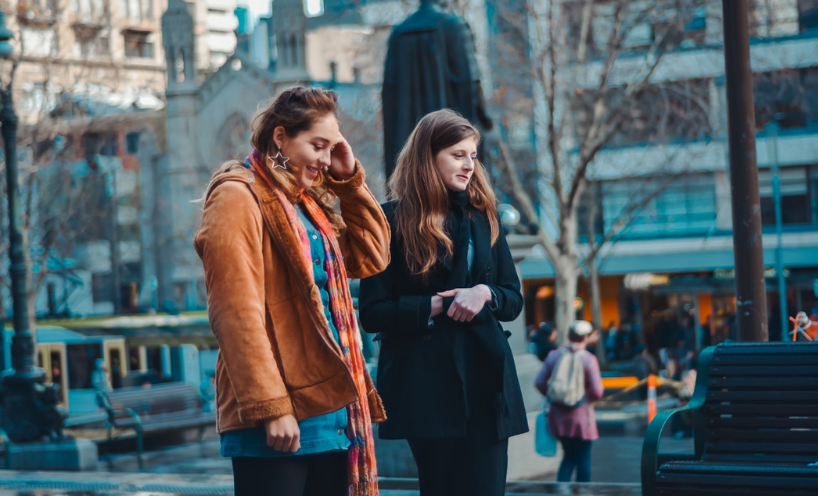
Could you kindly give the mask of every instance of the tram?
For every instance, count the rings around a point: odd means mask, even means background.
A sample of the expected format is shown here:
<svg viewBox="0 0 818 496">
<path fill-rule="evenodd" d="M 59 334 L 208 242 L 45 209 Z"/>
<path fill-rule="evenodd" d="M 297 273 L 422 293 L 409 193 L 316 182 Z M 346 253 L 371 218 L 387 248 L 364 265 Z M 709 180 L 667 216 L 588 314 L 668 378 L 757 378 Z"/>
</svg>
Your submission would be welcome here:
<svg viewBox="0 0 818 496">
<path fill-rule="evenodd" d="M 177 381 L 206 387 L 215 371 L 215 362 L 218 350 L 205 317 L 154 316 L 117 317 L 100 319 L 76 319 L 59 321 L 59 325 L 39 323 L 36 329 L 36 366 L 44 369 L 47 384 L 60 385 L 60 405 L 67 409 L 70 416 L 95 412 L 97 408 L 94 372 L 98 369 L 105 373 L 107 385 L 114 389 L 131 386 Z M 8 368 L 11 364 L 10 347 L 14 329 L 6 328 L 2 336 L 3 363 Z"/>
</svg>

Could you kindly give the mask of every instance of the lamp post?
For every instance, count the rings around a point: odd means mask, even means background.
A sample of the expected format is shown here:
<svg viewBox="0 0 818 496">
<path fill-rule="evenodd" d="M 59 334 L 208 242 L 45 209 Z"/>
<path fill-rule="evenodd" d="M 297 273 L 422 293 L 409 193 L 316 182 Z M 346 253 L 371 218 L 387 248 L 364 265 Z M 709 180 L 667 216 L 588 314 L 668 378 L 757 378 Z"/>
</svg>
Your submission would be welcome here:
<svg viewBox="0 0 818 496">
<path fill-rule="evenodd" d="M 780 127 L 777 122 L 773 121 L 766 126 L 768 131 L 771 168 L 777 244 L 775 254 L 775 270 L 778 284 L 779 302 L 779 309 L 782 340 L 788 340 L 788 322 L 786 292 L 783 259 L 782 232 L 782 218 L 780 185 L 778 151 L 778 132 Z"/>
<path fill-rule="evenodd" d="M 57 394 L 53 386 L 44 387 L 45 374 L 42 369 L 34 366 L 35 343 L 29 327 L 28 288 L 28 268 L 25 257 L 27 244 L 23 235 L 19 200 L 16 141 L 18 119 L 13 107 L 10 83 L 0 88 L 0 130 L 4 143 L 9 220 L 11 293 L 13 305 L 13 319 L 14 333 L 11 346 L 11 369 L 3 371 L 1 381 L 2 409 L 0 413 L 0 424 L 13 442 L 37 441 L 46 436 L 62 437 L 62 417 L 56 409 Z M 9 42 L 14 35 L 5 25 L 5 14 L 0 10 L 0 57 L 7 58 L 12 55 L 13 49 Z"/>
</svg>

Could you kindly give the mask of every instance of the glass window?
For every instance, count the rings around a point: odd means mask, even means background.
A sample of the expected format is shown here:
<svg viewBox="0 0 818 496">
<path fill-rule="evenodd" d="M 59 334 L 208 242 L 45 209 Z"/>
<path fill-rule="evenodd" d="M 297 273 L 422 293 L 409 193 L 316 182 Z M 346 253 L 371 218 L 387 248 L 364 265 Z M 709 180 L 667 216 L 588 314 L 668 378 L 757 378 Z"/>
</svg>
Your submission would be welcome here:
<svg viewBox="0 0 818 496">
<path fill-rule="evenodd" d="M 125 54 L 126 58 L 154 58 L 154 44 L 151 40 L 151 33 L 147 32 L 131 31 L 124 32 Z"/>
<path fill-rule="evenodd" d="M 603 183 L 603 192 L 602 199 L 605 231 L 610 230 L 623 212 L 645 202 L 633 215 L 624 236 L 633 236 L 674 234 L 672 235 L 702 233 L 712 228 L 716 217 L 716 202 L 714 182 L 711 174 L 689 176 L 678 179 L 658 195 L 655 188 L 663 188 L 659 183 L 642 180 L 632 180 L 610 181 Z M 644 192 L 641 197 L 634 197 L 634 191 Z M 655 198 L 647 199 L 655 194 Z"/>
<path fill-rule="evenodd" d="M 799 26 L 801 32 L 805 31 L 818 29 L 818 0 L 798 0 L 799 20 Z"/>
<path fill-rule="evenodd" d="M 92 389 L 92 374 L 96 364 L 96 360 L 102 358 L 102 345 L 98 343 L 94 344 L 71 344 L 67 345 L 67 350 L 69 369 L 69 389 Z"/>
<path fill-rule="evenodd" d="M 809 191 L 809 185 L 807 179 L 807 169 L 803 167 L 786 167 L 780 169 L 779 174 L 781 201 L 782 225 L 807 224 L 811 223 Z M 775 226 L 775 206 L 773 197 L 772 174 L 770 169 L 759 169 L 759 191 L 762 213 L 762 226 Z"/>
</svg>

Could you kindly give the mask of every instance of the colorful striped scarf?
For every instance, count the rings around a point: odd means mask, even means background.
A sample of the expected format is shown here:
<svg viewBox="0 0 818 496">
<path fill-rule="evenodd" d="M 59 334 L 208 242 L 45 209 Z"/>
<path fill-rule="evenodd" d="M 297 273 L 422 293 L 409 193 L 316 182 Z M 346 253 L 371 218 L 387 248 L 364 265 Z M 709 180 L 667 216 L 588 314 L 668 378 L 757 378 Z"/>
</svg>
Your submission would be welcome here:
<svg viewBox="0 0 818 496">
<path fill-rule="evenodd" d="M 348 465 L 348 496 L 379 496 L 373 432 L 368 404 L 366 381 L 367 370 L 362 351 L 362 343 L 358 330 L 343 257 L 334 231 L 323 210 L 314 199 L 302 194 L 302 205 L 306 213 L 323 236 L 326 259 L 327 287 L 332 318 L 339 335 L 339 344 L 343 359 L 355 383 L 358 399 L 347 407 L 348 423 L 346 433 L 352 444 L 349 450 Z M 300 242 L 307 267 L 312 275 L 312 258 L 307 231 L 293 205 L 271 179 L 258 151 L 254 151 L 246 160 L 245 165 L 256 173 L 273 191 L 281 203 L 290 226 Z"/>
</svg>

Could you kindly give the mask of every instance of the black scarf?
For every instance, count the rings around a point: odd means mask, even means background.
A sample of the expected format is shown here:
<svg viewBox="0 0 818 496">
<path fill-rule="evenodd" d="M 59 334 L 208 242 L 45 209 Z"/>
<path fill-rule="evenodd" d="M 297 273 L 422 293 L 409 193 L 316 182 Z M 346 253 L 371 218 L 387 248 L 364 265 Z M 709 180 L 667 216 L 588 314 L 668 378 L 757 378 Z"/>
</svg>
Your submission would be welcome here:
<svg viewBox="0 0 818 496">
<path fill-rule="evenodd" d="M 472 223 L 471 206 L 468 191 L 454 192 L 449 190 L 448 194 L 449 202 L 449 210 L 445 224 L 445 229 L 453 244 L 453 252 L 451 256 L 441 247 L 443 251 L 439 258 L 448 272 L 448 282 L 456 287 L 471 287 L 471 277 L 469 272 L 468 255 L 470 241 L 472 237 Z"/>
</svg>

